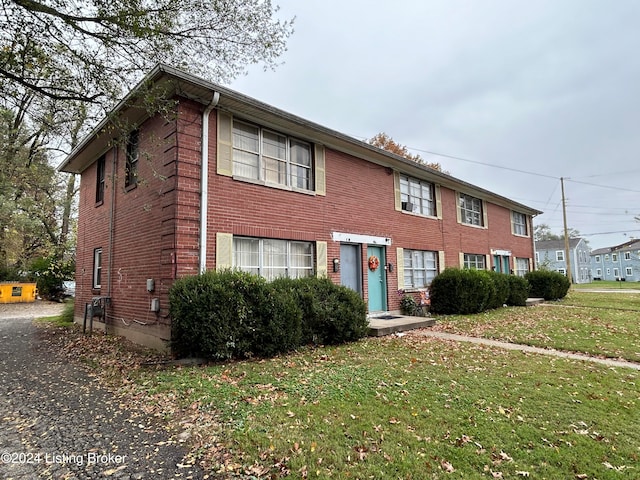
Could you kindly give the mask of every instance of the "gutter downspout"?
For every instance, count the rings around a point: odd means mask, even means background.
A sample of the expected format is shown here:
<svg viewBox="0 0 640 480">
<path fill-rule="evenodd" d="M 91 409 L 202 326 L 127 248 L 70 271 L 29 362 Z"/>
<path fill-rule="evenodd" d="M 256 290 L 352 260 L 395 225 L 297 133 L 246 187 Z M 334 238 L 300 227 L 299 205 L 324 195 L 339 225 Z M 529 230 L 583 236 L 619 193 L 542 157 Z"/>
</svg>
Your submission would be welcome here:
<svg viewBox="0 0 640 480">
<path fill-rule="evenodd" d="M 116 191 L 116 175 L 118 163 L 118 156 L 119 148 L 113 147 L 112 171 L 111 184 L 112 188 L 111 195 L 111 202 L 109 216 L 109 238 L 108 245 L 109 251 L 107 277 L 107 297 L 111 300 L 112 290 L 112 285 L 113 253 L 115 229 L 115 213 Z M 104 312 L 105 335 L 107 332 L 107 324 L 108 322 L 106 312 L 108 306 L 105 301 Z"/>
<path fill-rule="evenodd" d="M 208 153 L 209 137 L 209 114 L 218 104 L 220 96 L 219 92 L 214 92 L 211 101 L 202 114 L 202 131 L 201 154 L 201 187 L 200 218 L 200 240 L 199 263 L 199 272 L 203 274 L 206 270 L 207 236 L 208 230 L 207 226 L 208 204 L 208 169 L 209 157 Z"/>
</svg>

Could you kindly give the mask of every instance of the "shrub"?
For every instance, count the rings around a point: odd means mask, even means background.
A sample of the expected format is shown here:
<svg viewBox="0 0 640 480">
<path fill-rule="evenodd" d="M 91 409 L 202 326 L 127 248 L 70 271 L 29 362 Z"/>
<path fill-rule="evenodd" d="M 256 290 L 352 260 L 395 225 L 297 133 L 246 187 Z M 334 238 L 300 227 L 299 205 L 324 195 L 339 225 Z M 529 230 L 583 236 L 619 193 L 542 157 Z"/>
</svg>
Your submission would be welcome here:
<svg viewBox="0 0 640 480">
<path fill-rule="evenodd" d="M 528 272 L 525 276 L 525 278 L 529 284 L 529 291 L 531 296 L 536 297 L 541 297 L 547 300 L 554 300 L 564 298 L 568 292 L 570 287 L 570 281 L 566 276 L 558 272 L 552 271 L 537 270 L 537 271 Z"/>
<path fill-rule="evenodd" d="M 292 350 L 305 343 L 333 344 L 356 340 L 367 334 L 368 328 L 365 303 L 357 293 L 346 287 L 333 284 L 330 280 L 311 277 L 295 280 L 283 278 L 270 283 L 261 277 L 244 272 L 227 270 L 222 272 L 208 272 L 198 276 L 188 277 L 175 281 L 169 292 L 170 312 L 172 320 L 172 349 L 179 356 L 199 356 L 215 359 L 241 358 L 254 355 L 264 357 Z"/>
<path fill-rule="evenodd" d="M 529 295 L 529 285 L 527 281 L 524 277 L 511 275 L 508 277 L 509 285 L 509 295 L 506 303 L 511 306 L 526 306 L 526 301 Z"/>
<path fill-rule="evenodd" d="M 495 286 L 488 272 L 479 270 L 448 268 L 434 278 L 430 287 L 431 311 L 440 314 L 465 314 L 478 313 L 487 309 L 490 299 L 494 294 Z"/>
<path fill-rule="evenodd" d="M 366 305 L 359 294 L 347 287 L 334 284 L 329 278 L 305 277 L 296 280 L 283 278 L 274 280 L 272 284 L 278 291 L 293 295 L 299 307 L 302 311 L 302 341 L 305 345 L 309 343 L 322 344 L 337 344 L 357 340 L 365 336 L 368 332 L 368 321 L 366 317 Z"/>
<path fill-rule="evenodd" d="M 172 320 L 172 348 L 178 356 L 202 356 L 207 358 L 222 359 L 255 355 L 266 356 L 290 350 L 299 345 L 301 332 L 301 313 L 291 297 L 278 292 L 262 278 L 248 273 L 230 270 L 219 272 L 210 271 L 198 276 L 186 277 L 175 282 L 169 291 L 170 313 Z"/>
<path fill-rule="evenodd" d="M 509 275 L 493 271 L 487 271 L 493 283 L 494 287 L 490 292 L 490 297 L 488 303 L 487 308 L 492 309 L 501 308 L 506 304 L 509 297 L 510 290 Z"/>
<path fill-rule="evenodd" d="M 414 316 L 417 312 L 417 305 L 416 301 L 412 295 L 406 294 L 401 298 L 400 305 L 400 310 L 403 315 Z"/>
</svg>

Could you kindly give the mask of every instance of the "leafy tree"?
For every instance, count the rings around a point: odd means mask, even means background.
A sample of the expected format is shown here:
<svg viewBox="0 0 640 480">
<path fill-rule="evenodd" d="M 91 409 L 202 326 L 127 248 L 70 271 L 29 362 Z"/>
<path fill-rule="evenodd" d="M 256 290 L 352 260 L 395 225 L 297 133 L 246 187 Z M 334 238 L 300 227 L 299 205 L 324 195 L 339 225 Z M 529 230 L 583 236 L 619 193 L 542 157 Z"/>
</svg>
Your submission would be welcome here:
<svg viewBox="0 0 640 480">
<path fill-rule="evenodd" d="M 274 68 L 292 32 L 292 21 L 276 20 L 277 8 L 268 0 L 111 0 L 79 0 L 73 3 L 54 0 L 0 0 L 0 277 L 16 277 L 26 272 L 35 258 L 47 258 L 54 264 L 67 261 L 73 256 L 74 230 L 74 200 L 77 189 L 75 175 L 57 174 L 51 164 L 74 148 L 90 126 L 100 117 L 155 64 L 160 62 L 182 67 L 212 80 L 227 81 L 243 72 L 246 65 L 261 63 L 267 68 Z M 148 100 L 150 113 L 157 112 L 166 105 L 156 102 L 151 93 Z"/>
<path fill-rule="evenodd" d="M 0 19 L 0 75 L 3 91 L 15 89 L 33 92 L 50 99 L 97 103 L 110 102 L 122 95 L 122 88 L 127 88 L 155 64 L 160 62 L 183 67 L 211 79 L 227 81 L 243 73 L 247 64 L 263 63 L 267 67 L 275 67 L 277 58 L 286 50 L 286 40 L 292 32 L 292 21 L 280 21 L 273 18 L 278 9 L 268 0 L 205 1 L 199 0 L 79 0 L 75 2 L 62 2 L 55 0 L 2 0 Z"/>
<path fill-rule="evenodd" d="M 442 169 L 441 163 L 433 163 L 425 161 L 419 154 L 413 154 L 408 151 L 407 147 L 398 143 L 391 137 L 382 131 L 367 141 L 367 143 L 392 153 L 424 165 L 444 173 L 449 173 Z"/>
<path fill-rule="evenodd" d="M 534 227 L 534 240 L 536 241 L 557 240 L 555 241 L 564 240 L 564 231 L 560 235 L 553 233 L 549 225 L 547 224 L 539 224 Z M 581 238 L 581 233 L 577 229 L 569 228 L 568 231 L 569 238 Z"/>
</svg>

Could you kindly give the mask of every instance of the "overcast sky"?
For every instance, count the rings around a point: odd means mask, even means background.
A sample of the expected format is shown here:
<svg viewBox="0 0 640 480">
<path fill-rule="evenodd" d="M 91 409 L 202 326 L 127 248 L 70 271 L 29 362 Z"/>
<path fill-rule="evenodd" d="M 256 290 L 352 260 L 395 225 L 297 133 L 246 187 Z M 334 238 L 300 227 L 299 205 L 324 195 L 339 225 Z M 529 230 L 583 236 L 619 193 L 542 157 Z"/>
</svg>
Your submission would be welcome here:
<svg viewBox="0 0 640 480">
<path fill-rule="evenodd" d="M 231 88 L 306 119 L 363 140 L 383 131 L 427 160 L 438 162 L 452 175 L 542 211 L 533 222 L 547 224 L 559 235 L 562 230 L 560 176 L 565 178 L 568 225 L 580 231 L 594 248 L 612 246 L 640 236 L 640 223 L 633 220 L 640 212 L 640 0 L 394 0 L 273 0 L 281 6 L 280 18 L 296 17 L 294 30 L 281 66 L 274 72 L 256 68 L 231 84 Z"/>
</svg>

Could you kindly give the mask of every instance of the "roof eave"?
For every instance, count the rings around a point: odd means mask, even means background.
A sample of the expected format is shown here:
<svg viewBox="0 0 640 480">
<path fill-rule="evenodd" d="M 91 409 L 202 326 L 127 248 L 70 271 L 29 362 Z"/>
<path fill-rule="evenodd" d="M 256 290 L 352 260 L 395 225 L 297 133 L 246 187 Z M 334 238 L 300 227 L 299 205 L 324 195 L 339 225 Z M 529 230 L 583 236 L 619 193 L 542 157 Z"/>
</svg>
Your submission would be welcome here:
<svg viewBox="0 0 640 480">
<path fill-rule="evenodd" d="M 167 92 L 191 99 L 203 104 L 209 104 L 213 90 L 220 94 L 218 108 L 257 119 L 269 126 L 278 128 L 285 133 L 291 133 L 302 136 L 336 150 L 411 175 L 431 181 L 456 191 L 462 191 L 499 205 L 533 216 L 544 212 L 537 210 L 429 167 L 391 153 L 354 138 L 279 109 L 230 89 L 205 80 L 167 65 L 157 64 L 123 100 L 119 102 L 105 119 L 96 126 L 59 166 L 58 170 L 73 173 L 80 173 L 107 149 L 111 140 L 108 128 L 112 118 L 117 115 L 130 115 L 134 121 L 136 117 L 143 118 L 146 113 L 143 109 L 137 106 L 137 97 L 143 85 L 151 83 L 166 82 Z M 98 142 L 92 147 L 94 141 Z"/>
</svg>

